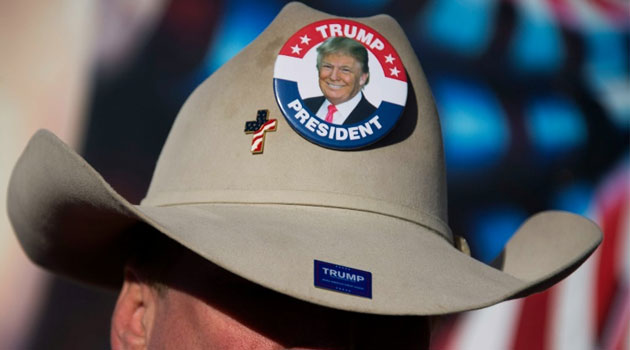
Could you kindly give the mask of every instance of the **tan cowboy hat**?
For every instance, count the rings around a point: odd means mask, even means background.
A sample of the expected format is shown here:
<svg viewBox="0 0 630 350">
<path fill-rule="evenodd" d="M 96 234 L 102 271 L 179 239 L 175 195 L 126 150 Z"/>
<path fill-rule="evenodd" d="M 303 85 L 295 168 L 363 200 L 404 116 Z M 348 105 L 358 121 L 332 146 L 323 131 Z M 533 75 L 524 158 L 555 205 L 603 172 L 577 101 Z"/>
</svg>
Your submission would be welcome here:
<svg viewBox="0 0 630 350">
<path fill-rule="evenodd" d="M 379 314 L 420 315 L 444 314 L 479 308 L 540 291 L 571 273 L 592 253 L 602 239 L 599 228 L 587 219 L 565 212 L 543 212 L 528 219 L 506 246 L 503 265 L 499 270 L 475 260 L 455 247 L 455 240 L 447 224 L 445 168 L 439 121 L 434 102 L 419 62 L 399 25 L 388 15 L 351 19 L 376 30 L 396 49 L 409 77 L 406 104 L 399 121 L 388 135 L 370 146 L 350 151 L 327 149 L 305 139 L 289 125 L 279 108 L 273 87 L 274 65 L 280 49 L 289 37 L 307 24 L 326 19 L 337 18 L 293 2 L 285 7 L 267 29 L 252 43 L 199 86 L 181 109 L 161 154 L 147 195 L 140 205 L 132 205 L 114 191 L 92 167 L 47 130 L 34 135 L 14 169 L 8 191 L 8 214 L 23 248 L 32 260 L 49 270 L 85 282 L 115 288 L 121 285 L 126 236 L 133 225 L 144 222 L 210 261 L 242 277 L 273 290 L 308 302 L 345 310 Z M 267 132 L 264 153 L 254 155 L 251 150 L 252 135 L 244 132 L 245 123 L 254 119 L 258 110 L 268 110 L 269 120 L 277 119 L 276 132 Z M 329 263 L 327 273 L 339 268 L 340 272 L 330 278 L 347 278 L 347 289 L 322 287 L 317 262 Z M 352 289 L 370 288 L 370 295 L 356 295 Z M 369 276 L 369 285 L 357 286 Z"/>
</svg>

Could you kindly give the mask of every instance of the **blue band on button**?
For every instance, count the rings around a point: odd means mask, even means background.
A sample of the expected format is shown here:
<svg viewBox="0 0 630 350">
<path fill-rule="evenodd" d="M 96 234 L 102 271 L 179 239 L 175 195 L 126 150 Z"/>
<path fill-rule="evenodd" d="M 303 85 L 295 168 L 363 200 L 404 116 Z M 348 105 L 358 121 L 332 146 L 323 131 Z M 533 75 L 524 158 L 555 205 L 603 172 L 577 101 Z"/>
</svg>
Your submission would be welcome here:
<svg viewBox="0 0 630 350">
<path fill-rule="evenodd" d="M 358 149 L 369 145 L 383 138 L 394 128 L 402 113 L 404 106 L 397 105 L 383 100 L 376 111 L 361 122 L 350 125 L 334 125 L 323 121 L 314 115 L 318 111 L 309 111 L 299 94 L 298 87 L 296 82 L 280 79 L 274 79 L 274 84 L 277 101 L 288 123 L 302 136 L 313 143 L 329 148 L 343 150 Z"/>
<path fill-rule="evenodd" d="M 372 299 L 372 274 L 369 272 L 348 267 L 316 260 L 314 260 L 314 286 L 344 293 L 368 298 Z"/>
</svg>

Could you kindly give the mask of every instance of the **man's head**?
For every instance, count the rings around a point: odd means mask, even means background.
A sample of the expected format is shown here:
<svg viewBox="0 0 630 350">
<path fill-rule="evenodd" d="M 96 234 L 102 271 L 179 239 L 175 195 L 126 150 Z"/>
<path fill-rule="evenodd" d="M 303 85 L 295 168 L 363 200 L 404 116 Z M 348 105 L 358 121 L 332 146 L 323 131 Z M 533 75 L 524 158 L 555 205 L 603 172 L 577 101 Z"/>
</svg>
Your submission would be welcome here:
<svg viewBox="0 0 630 350">
<path fill-rule="evenodd" d="M 200 349 L 275 349 L 297 348 L 320 349 L 407 348 L 427 348 L 429 343 L 429 319 L 425 317 L 370 315 L 337 310 L 309 303 L 274 292 L 246 280 L 219 267 L 148 227 L 138 225 L 132 234 L 139 239 L 133 246 L 134 254 L 125 267 L 125 278 L 112 319 L 111 337 L 112 347 L 118 349 L 171 348 Z"/>
<path fill-rule="evenodd" d="M 332 103 L 337 105 L 347 101 L 355 96 L 369 81 L 368 53 L 364 46 L 355 40 L 343 37 L 333 37 L 328 39 L 317 48 L 317 65 L 320 89 L 326 98 Z"/>
</svg>

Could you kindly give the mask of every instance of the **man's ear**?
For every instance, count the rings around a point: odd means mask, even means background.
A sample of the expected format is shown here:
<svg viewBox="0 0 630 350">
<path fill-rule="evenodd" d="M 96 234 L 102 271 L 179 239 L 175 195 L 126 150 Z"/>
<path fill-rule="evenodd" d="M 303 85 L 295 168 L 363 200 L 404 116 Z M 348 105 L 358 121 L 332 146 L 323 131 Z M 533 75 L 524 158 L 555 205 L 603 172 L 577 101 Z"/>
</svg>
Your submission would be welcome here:
<svg viewBox="0 0 630 350">
<path fill-rule="evenodd" d="M 157 299 L 158 297 L 156 290 L 140 280 L 136 272 L 131 267 L 125 267 L 125 278 L 114 311 L 112 318 L 110 340 L 113 349 L 146 349 L 153 324 Z"/>
<path fill-rule="evenodd" d="M 362 88 L 365 85 L 368 79 L 369 75 L 368 73 L 362 73 L 359 80 L 359 84 Z"/>
</svg>

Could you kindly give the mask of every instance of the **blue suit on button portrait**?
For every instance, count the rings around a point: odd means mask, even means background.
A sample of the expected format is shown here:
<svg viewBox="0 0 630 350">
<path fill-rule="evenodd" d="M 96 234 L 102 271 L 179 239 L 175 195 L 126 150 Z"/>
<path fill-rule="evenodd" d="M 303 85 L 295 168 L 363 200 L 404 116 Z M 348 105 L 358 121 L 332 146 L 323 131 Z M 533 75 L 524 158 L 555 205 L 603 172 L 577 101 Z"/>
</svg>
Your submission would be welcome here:
<svg viewBox="0 0 630 350">
<path fill-rule="evenodd" d="M 373 105 L 363 96 L 362 96 L 359 103 L 348 116 L 342 125 L 348 125 L 357 123 L 369 117 L 373 113 L 378 109 Z M 325 96 L 319 96 L 305 99 L 304 103 L 308 109 L 313 113 L 310 114 L 315 115 L 325 101 Z"/>
</svg>

